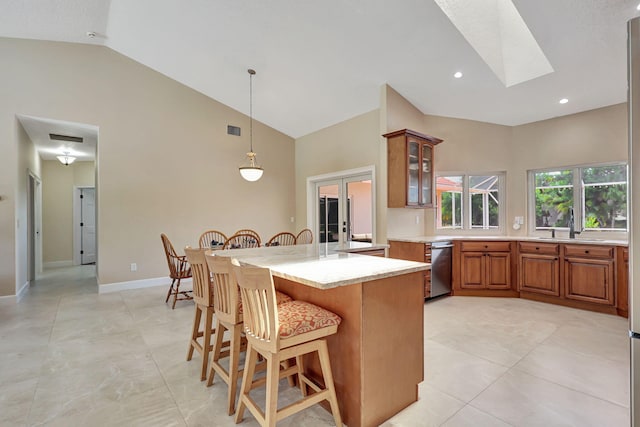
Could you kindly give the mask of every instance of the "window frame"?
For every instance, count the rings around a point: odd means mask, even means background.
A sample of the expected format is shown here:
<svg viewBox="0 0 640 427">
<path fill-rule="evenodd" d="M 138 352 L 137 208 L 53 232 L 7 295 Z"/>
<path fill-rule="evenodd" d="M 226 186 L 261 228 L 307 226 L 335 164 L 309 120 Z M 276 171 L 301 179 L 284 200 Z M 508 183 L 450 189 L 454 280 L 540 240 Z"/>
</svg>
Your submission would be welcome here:
<svg viewBox="0 0 640 427">
<path fill-rule="evenodd" d="M 499 171 L 479 172 L 475 171 L 457 172 L 436 171 L 434 174 L 434 191 L 436 198 L 434 201 L 434 206 L 436 210 L 434 217 L 434 228 L 438 234 L 451 234 L 463 232 L 466 234 L 476 234 L 480 235 L 487 234 L 497 234 L 504 235 L 506 232 L 506 202 L 507 198 L 506 191 L 507 174 L 506 171 Z M 471 193 L 469 188 L 470 176 L 498 176 L 498 199 L 499 203 L 498 212 L 498 226 L 484 228 L 472 227 L 471 206 Z M 461 214 L 462 216 L 461 227 L 447 227 L 443 228 L 438 226 L 438 212 L 441 208 L 437 199 L 437 181 L 439 177 L 449 177 L 452 176 L 462 176 L 462 194 L 461 198 L 462 204 Z"/>
<path fill-rule="evenodd" d="M 623 238 L 627 236 L 629 231 L 629 224 L 627 221 L 627 226 L 626 230 L 618 229 L 602 229 L 584 228 L 585 197 L 584 199 L 585 188 L 582 184 L 583 169 L 612 166 L 625 166 L 627 175 L 626 183 L 627 189 L 627 203 L 626 216 L 628 221 L 629 217 L 629 169 L 628 162 L 622 161 L 617 162 L 612 162 L 594 163 L 565 166 L 560 166 L 536 169 L 531 169 L 527 171 L 528 182 L 527 189 L 528 219 L 527 223 L 530 235 L 537 236 L 547 236 L 551 230 L 568 232 L 569 227 L 547 227 L 543 229 L 536 228 L 536 202 L 535 198 L 536 182 L 535 178 L 536 174 L 561 170 L 572 170 L 573 174 L 572 186 L 573 194 L 574 224 L 575 230 L 580 233 L 583 238 L 585 234 L 595 234 L 606 233 L 608 238 Z M 597 184 L 590 183 L 585 186 L 591 186 Z M 605 184 L 615 184 L 615 182 Z"/>
</svg>

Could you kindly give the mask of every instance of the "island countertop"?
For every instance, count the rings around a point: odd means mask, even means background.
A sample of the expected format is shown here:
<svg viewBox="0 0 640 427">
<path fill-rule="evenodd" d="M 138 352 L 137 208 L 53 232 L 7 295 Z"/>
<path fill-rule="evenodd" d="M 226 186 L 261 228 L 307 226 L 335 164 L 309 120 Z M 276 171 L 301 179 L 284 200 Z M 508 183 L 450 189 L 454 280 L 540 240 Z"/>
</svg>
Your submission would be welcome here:
<svg viewBox="0 0 640 427">
<path fill-rule="evenodd" d="M 302 284 L 321 289 L 326 289 L 411 273 L 430 269 L 430 264 L 387 258 L 376 257 L 345 252 L 345 248 L 334 243 L 315 244 L 236 249 L 213 252 L 217 255 L 228 256 L 235 258 L 242 264 L 270 268 L 274 276 L 294 281 Z"/>
</svg>

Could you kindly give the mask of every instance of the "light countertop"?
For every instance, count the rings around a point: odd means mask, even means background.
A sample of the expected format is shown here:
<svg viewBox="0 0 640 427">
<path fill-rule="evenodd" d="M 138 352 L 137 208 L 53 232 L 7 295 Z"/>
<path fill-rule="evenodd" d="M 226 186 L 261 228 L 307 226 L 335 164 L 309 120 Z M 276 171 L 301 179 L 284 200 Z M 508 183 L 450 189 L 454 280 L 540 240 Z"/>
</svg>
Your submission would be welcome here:
<svg viewBox="0 0 640 427">
<path fill-rule="evenodd" d="M 628 246 L 628 240 L 605 239 L 582 237 L 571 239 L 564 237 L 553 238 L 549 237 L 527 236 L 482 236 L 476 235 L 472 236 L 454 235 L 450 236 L 436 235 L 434 236 L 422 236 L 388 237 L 388 240 L 419 243 L 431 243 L 441 241 L 464 240 L 499 241 L 529 241 L 555 243 L 590 244 L 593 245 L 605 245 Z"/>
<path fill-rule="evenodd" d="M 253 248 L 215 251 L 215 255 L 230 256 L 235 258 L 242 264 L 270 268 L 274 276 L 290 280 L 310 286 L 322 289 L 326 289 L 395 276 L 429 269 L 431 264 L 349 253 L 344 250 L 371 249 L 384 248 L 389 245 L 374 245 L 358 242 L 353 242 L 347 246 L 331 243 Z"/>
</svg>

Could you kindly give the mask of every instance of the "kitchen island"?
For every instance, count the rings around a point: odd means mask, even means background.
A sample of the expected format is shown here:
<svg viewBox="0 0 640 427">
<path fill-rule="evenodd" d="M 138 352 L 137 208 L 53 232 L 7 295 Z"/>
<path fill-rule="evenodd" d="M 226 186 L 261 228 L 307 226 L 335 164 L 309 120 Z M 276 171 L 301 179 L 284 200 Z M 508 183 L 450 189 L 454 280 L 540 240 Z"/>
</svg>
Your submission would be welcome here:
<svg viewBox="0 0 640 427">
<path fill-rule="evenodd" d="M 349 427 L 366 426 L 377 426 L 418 399 L 418 384 L 424 379 L 423 332 L 423 306 L 422 299 L 424 270 L 431 268 L 429 264 L 349 253 L 334 244 L 316 244 L 216 251 L 217 255 L 232 256 L 243 264 L 271 268 L 276 288 L 296 299 L 310 302 L 332 311 L 343 319 L 337 333 L 327 339 L 336 391 L 343 420 Z M 319 370 L 315 360 L 310 360 L 304 365 L 313 377 Z"/>
</svg>

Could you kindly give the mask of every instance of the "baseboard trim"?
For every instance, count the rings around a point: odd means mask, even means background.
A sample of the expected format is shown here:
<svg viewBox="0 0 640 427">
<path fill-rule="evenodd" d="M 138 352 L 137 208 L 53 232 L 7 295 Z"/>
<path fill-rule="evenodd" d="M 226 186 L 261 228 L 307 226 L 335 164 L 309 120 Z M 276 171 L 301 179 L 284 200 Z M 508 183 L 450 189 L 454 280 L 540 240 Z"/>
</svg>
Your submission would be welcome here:
<svg viewBox="0 0 640 427">
<path fill-rule="evenodd" d="M 47 262 L 43 263 L 43 268 L 47 269 L 50 268 L 54 268 L 69 267 L 73 266 L 73 261 L 71 260 L 62 260 L 64 261 L 59 261 Z"/>
<path fill-rule="evenodd" d="M 99 285 L 99 294 L 115 292 L 159 286 L 167 286 L 171 284 L 171 279 L 168 277 L 160 277 L 156 278 L 152 278 L 130 281 L 112 283 Z M 192 278 L 181 280 L 181 285 L 186 284 L 192 285 Z"/>
<path fill-rule="evenodd" d="M 20 302 L 20 301 L 24 296 L 28 290 L 30 286 L 30 281 L 28 281 L 24 283 L 18 291 L 16 295 L 16 302 Z"/>
<path fill-rule="evenodd" d="M 0 296 L 0 304 L 15 304 L 17 301 L 17 299 L 16 295 L 7 295 L 5 296 Z"/>
</svg>

